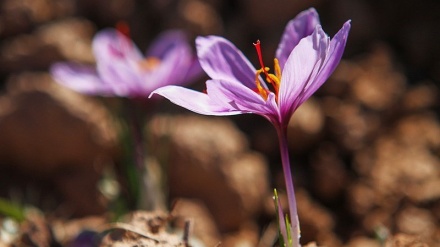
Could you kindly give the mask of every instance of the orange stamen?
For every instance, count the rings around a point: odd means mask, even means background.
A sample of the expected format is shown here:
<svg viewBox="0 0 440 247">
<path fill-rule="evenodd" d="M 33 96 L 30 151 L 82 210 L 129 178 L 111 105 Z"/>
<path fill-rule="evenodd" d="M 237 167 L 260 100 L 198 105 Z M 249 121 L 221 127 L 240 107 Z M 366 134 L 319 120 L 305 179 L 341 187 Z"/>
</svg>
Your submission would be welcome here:
<svg viewBox="0 0 440 247">
<path fill-rule="evenodd" d="M 261 49 L 261 45 L 259 40 L 258 39 L 254 45 L 255 47 L 257 52 L 261 69 L 257 70 L 256 73 L 256 78 L 255 78 L 257 89 L 256 91 L 266 100 L 268 95 L 269 90 L 265 88 L 263 88 L 259 79 L 260 74 L 263 73 L 265 74 L 266 81 L 271 84 L 275 92 L 276 97 L 278 97 L 278 95 L 281 79 L 281 69 L 278 61 L 275 57 L 274 62 L 274 64 L 275 74 L 269 73 L 268 72 L 270 69 L 267 67 L 265 67 L 263 62 Z"/>
<path fill-rule="evenodd" d="M 268 90 L 264 88 L 261 84 L 259 79 L 259 75 L 263 72 L 263 69 L 259 69 L 261 70 L 257 70 L 256 75 L 255 82 L 257 87 L 255 91 L 261 95 L 264 100 L 267 100 L 268 94 Z"/>
<path fill-rule="evenodd" d="M 142 60 L 138 63 L 141 69 L 143 70 L 150 71 L 156 68 L 160 65 L 161 61 L 159 58 L 155 57 L 148 57 Z"/>
</svg>

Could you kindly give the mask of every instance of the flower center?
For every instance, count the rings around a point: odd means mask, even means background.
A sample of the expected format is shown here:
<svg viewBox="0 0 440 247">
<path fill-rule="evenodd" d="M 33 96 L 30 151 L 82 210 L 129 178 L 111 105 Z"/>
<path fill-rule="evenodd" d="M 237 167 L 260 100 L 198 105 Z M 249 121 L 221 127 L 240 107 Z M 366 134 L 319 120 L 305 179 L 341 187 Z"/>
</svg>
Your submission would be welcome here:
<svg viewBox="0 0 440 247">
<path fill-rule="evenodd" d="M 148 71 L 154 70 L 156 68 L 160 65 L 161 61 L 159 58 L 155 57 L 148 57 L 138 62 L 139 67 L 143 70 Z"/>
<path fill-rule="evenodd" d="M 153 70 L 159 66 L 161 62 L 160 58 L 154 57 L 148 57 L 146 58 L 141 60 L 137 63 L 140 69 L 145 71 L 149 71 Z M 116 25 L 116 29 L 120 35 L 124 36 L 125 38 L 130 39 L 130 28 L 127 22 L 123 21 L 119 21 Z"/>
<path fill-rule="evenodd" d="M 256 71 L 255 81 L 256 85 L 256 92 L 259 93 L 264 100 L 267 100 L 268 95 L 270 92 L 274 92 L 277 100 L 281 79 L 281 69 L 277 58 L 274 58 L 274 66 L 275 74 L 271 73 L 269 73 L 270 69 L 269 67 L 265 67 L 263 62 L 261 49 L 261 45 L 259 40 L 257 40 L 257 41 L 254 45 L 256 49 L 258 55 L 259 61 L 261 67 L 260 69 Z M 266 80 L 271 86 L 272 90 L 271 91 L 267 85 L 263 86 L 259 79 L 261 74 L 264 74 Z"/>
</svg>

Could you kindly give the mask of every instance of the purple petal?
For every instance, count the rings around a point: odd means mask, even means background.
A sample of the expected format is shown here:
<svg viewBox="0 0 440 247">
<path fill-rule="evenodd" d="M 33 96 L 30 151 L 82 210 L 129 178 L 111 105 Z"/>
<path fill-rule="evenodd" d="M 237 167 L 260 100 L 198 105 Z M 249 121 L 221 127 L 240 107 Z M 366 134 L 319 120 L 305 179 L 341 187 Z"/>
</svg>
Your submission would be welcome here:
<svg viewBox="0 0 440 247">
<path fill-rule="evenodd" d="M 284 122 L 288 121 L 293 112 L 318 89 L 329 77 L 339 63 L 343 53 L 350 28 L 350 21 L 347 21 L 330 42 L 328 37 L 318 24 L 313 34 L 301 40 L 299 44 L 294 49 L 289 57 L 283 70 L 282 79 L 280 89 L 279 101 L 282 117 Z"/>
<path fill-rule="evenodd" d="M 166 59 L 161 61 L 160 65 L 156 68 L 150 71 L 145 71 L 143 75 L 145 83 L 144 85 L 146 90 L 150 92 L 158 88 L 168 85 L 176 85 L 180 84 L 182 78 L 186 72 L 184 66 L 185 68 L 185 58 L 186 56 L 184 51 L 173 51 L 168 55 Z"/>
<path fill-rule="evenodd" d="M 316 74 L 318 69 L 325 59 L 325 52 L 329 43 L 327 36 L 318 25 L 313 34 L 301 40 L 291 53 L 287 61 L 283 70 L 279 94 L 279 103 L 283 123 L 287 123 L 290 119 L 291 115 L 299 105 L 300 96 L 304 93 L 304 88 L 313 81 L 310 81 L 312 74 Z"/>
<path fill-rule="evenodd" d="M 107 29 L 98 33 L 95 37 L 92 45 L 97 64 L 97 70 L 100 78 L 108 84 L 111 84 L 117 91 L 121 90 L 121 94 L 127 87 L 135 87 L 143 82 L 140 82 L 140 69 L 139 62 L 144 58 L 133 42 L 117 31 L 112 29 Z M 131 92 L 137 89 L 135 88 L 130 89 Z"/>
<path fill-rule="evenodd" d="M 118 62 L 130 60 L 142 60 L 143 56 L 134 43 L 123 34 L 114 29 L 104 29 L 96 34 L 93 40 L 92 46 L 93 50 L 96 60 L 111 63 L 115 60 Z"/>
<path fill-rule="evenodd" d="M 311 96 L 315 91 L 321 87 L 323 83 L 327 80 L 334 71 L 339 63 L 342 57 L 345 47 L 347 40 L 348 34 L 351 28 L 350 21 L 347 21 L 343 26 L 333 38 L 330 43 L 328 51 L 326 51 L 326 56 L 322 66 L 319 71 L 315 78 L 313 78 L 313 83 L 309 84 L 305 89 L 304 95 L 302 97 L 299 103 L 300 105 Z"/>
<path fill-rule="evenodd" d="M 309 9 L 301 12 L 295 18 L 288 22 L 276 52 L 276 57 L 279 61 L 281 68 L 283 69 L 288 57 L 292 51 L 294 47 L 298 44 L 301 39 L 312 34 L 316 26 L 320 24 L 319 18 L 318 14 L 314 8 Z"/>
<path fill-rule="evenodd" d="M 260 95 L 247 87 L 243 85 L 228 81 L 222 80 L 210 80 L 206 82 L 207 88 L 207 92 L 209 96 L 219 104 L 231 106 L 234 109 L 238 110 L 243 113 L 252 113 L 256 114 L 261 115 L 267 118 L 271 121 L 278 121 L 278 107 L 275 100 L 275 94 L 271 93 L 268 95 L 268 99 L 264 100 Z"/>
<path fill-rule="evenodd" d="M 188 62 L 188 67 L 187 72 L 184 77 L 183 79 L 183 83 L 185 83 L 193 81 L 197 79 L 202 75 L 205 73 L 200 65 L 199 61 L 196 57 L 192 57 Z"/>
<path fill-rule="evenodd" d="M 156 57 L 160 59 L 163 59 L 164 55 L 168 53 L 171 50 L 176 48 L 177 47 L 182 47 L 189 48 L 186 38 L 185 34 L 181 31 L 176 30 L 172 30 L 170 31 L 164 32 L 159 35 L 152 43 L 149 47 L 147 53 L 146 51 L 146 56 L 149 57 Z"/>
<path fill-rule="evenodd" d="M 152 91 L 160 87 L 171 84 L 178 85 L 188 82 L 201 74 L 202 70 L 191 49 L 186 40 L 186 36 L 184 32 L 177 30 L 172 30 L 160 34 L 150 47 L 147 53 L 147 57 L 155 57 L 161 60 L 160 66 L 150 75 L 146 79 L 150 82 L 148 87 Z"/>
<path fill-rule="evenodd" d="M 180 85 L 194 78 L 199 75 L 202 71 L 191 50 L 189 46 L 185 45 L 179 45 L 171 48 L 167 53 L 163 55 L 163 59 L 158 67 L 153 69 L 152 71 L 145 71 L 143 75 L 144 81 L 146 81 L 145 86 L 146 90 L 150 92 L 154 90 L 163 86 L 170 85 Z"/>
<path fill-rule="evenodd" d="M 207 115 L 223 116 L 228 115 L 234 115 L 242 113 L 241 111 L 233 110 L 229 107 L 221 105 L 219 105 L 217 101 L 212 100 L 207 94 L 188 89 L 178 86 L 167 86 L 157 89 L 150 94 L 150 98 L 154 94 L 158 94 L 166 98 L 175 104 L 176 104 L 189 110 L 200 114 Z"/>
<path fill-rule="evenodd" d="M 230 42 L 222 37 L 212 36 L 206 37 L 197 37 L 196 42 L 197 52 L 200 64 L 206 73 L 213 79 L 223 80 L 232 82 L 242 84 L 249 88 L 255 88 L 255 78 L 256 70 L 244 55 Z"/>
<path fill-rule="evenodd" d="M 111 87 L 103 82 L 97 75 L 96 71 L 92 67 L 71 63 L 56 63 L 51 66 L 50 71 L 55 81 L 62 85 L 67 87 L 77 92 L 92 95 L 112 95 L 113 91 Z"/>
</svg>

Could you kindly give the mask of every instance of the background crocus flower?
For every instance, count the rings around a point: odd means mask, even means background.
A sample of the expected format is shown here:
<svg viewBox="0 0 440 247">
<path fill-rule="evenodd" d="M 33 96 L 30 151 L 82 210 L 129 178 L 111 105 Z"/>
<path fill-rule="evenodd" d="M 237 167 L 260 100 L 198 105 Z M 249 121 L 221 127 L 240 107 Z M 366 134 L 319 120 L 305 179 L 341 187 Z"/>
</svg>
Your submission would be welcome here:
<svg viewBox="0 0 440 247">
<path fill-rule="evenodd" d="M 90 66 L 68 62 L 55 63 L 51 68 L 51 73 L 57 82 L 78 92 L 93 95 L 128 97 L 132 98 L 139 97 L 147 97 L 153 90 L 166 85 L 179 85 L 192 80 L 202 72 L 199 64 L 186 40 L 184 33 L 176 30 L 164 32 L 153 42 L 144 56 L 130 39 L 124 34 L 114 29 L 106 29 L 96 34 L 93 40 L 92 46 L 97 66 Z"/>
<path fill-rule="evenodd" d="M 145 103 L 136 99 L 145 99 L 154 90 L 165 85 L 176 84 L 183 84 L 194 79 L 202 73 L 200 65 L 187 41 L 183 32 L 175 30 L 164 32 L 152 43 L 144 56 L 128 37 L 129 28 L 122 22 L 117 29 L 106 29 L 97 33 L 93 40 L 92 47 L 96 62 L 96 66 L 91 66 L 69 62 L 62 62 L 54 64 L 51 68 L 52 76 L 57 82 L 78 92 L 91 95 L 124 97 L 130 99 L 121 101 L 123 105 L 122 109 L 113 109 L 111 111 L 124 116 L 120 118 L 121 146 L 127 155 L 125 162 L 134 164 L 124 166 L 130 192 L 128 203 L 137 208 L 153 210 L 161 207 L 163 203 L 160 182 L 153 182 L 158 180 L 156 174 L 151 173 L 152 168 L 145 161 L 145 147 L 143 130 L 146 118 Z"/>
<path fill-rule="evenodd" d="M 350 21 L 347 21 L 331 40 L 321 28 L 318 13 L 312 8 L 301 13 L 294 19 L 288 23 L 278 47 L 274 61 L 274 72 L 270 73 L 269 69 L 263 63 L 259 40 L 255 45 L 259 57 L 260 69 L 255 69 L 242 53 L 231 43 L 227 40 L 216 36 L 200 37 L 196 39 L 197 52 L 201 66 L 211 79 L 206 82 L 207 92 L 203 93 L 175 86 L 167 86 L 156 90 L 151 94 L 159 94 L 176 104 L 200 114 L 221 116 L 248 113 L 258 114 L 268 119 L 275 127 L 278 134 L 289 205 L 290 215 L 292 219 L 291 226 L 288 220 L 280 224 L 282 237 L 286 246 L 299 246 L 299 224 L 297 218 L 296 202 L 291 174 L 287 143 L 287 125 L 294 111 L 318 89 L 330 76 L 340 61 L 344 50 L 350 27 Z M 280 218 L 284 215 L 280 212 Z"/>
</svg>

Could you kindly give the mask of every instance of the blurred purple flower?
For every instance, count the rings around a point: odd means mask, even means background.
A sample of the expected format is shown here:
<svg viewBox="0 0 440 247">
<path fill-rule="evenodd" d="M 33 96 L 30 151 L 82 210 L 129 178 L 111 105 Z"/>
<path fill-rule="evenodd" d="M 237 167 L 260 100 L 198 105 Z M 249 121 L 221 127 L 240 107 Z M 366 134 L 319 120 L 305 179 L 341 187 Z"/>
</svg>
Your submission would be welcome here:
<svg viewBox="0 0 440 247">
<path fill-rule="evenodd" d="M 171 84 L 180 85 L 195 79 L 202 71 L 200 66 L 189 45 L 183 32 L 174 30 L 162 33 L 152 44 L 144 56 L 130 39 L 123 33 L 114 29 L 105 29 L 95 35 L 92 46 L 96 61 L 96 66 L 90 66 L 69 62 L 62 62 L 52 65 L 51 72 L 57 82 L 78 92 L 91 95 L 130 97 L 128 98 L 146 97 L 155 89 Z"/>
<path fill-rule="evenodd" d="M 259 57 L 260 69 L 255 69 L 243 54 L 231 43 L 225 39 L 217 36 L 197 37 L 196 42 L 197 52 L 201 66 L 211 79 L 206 82 L 206 93 L 199 92 L 176 86 L 166 86 L 156 90 L 150 95 L 159 94 L 176 104 L 200 114 L 221 116 L 248 113 L 254 113 L 262 116 L 269 120 L 276 128 L 278 135 L 288 198 L 291 224 L 287 218 L 285 222 L 280 211 L 280 231 L 286 246 L 300 246 L 299 239 L 300 235 L 295 196 L 288 152 L 287 139 L 287 125 L 294 111 L 315 92 L 327 80 L 341 60 L 351 25 L 348 20 L 331 40 L 321 27 L 318 14 L 314 8 L 302 12 L 287 24 L 285 30 L 278 47 L 274 61 L 274 72 L 269 74 L 269 69 L 264 65 L 259 40 L 255 45 Z"/>
</svg>

